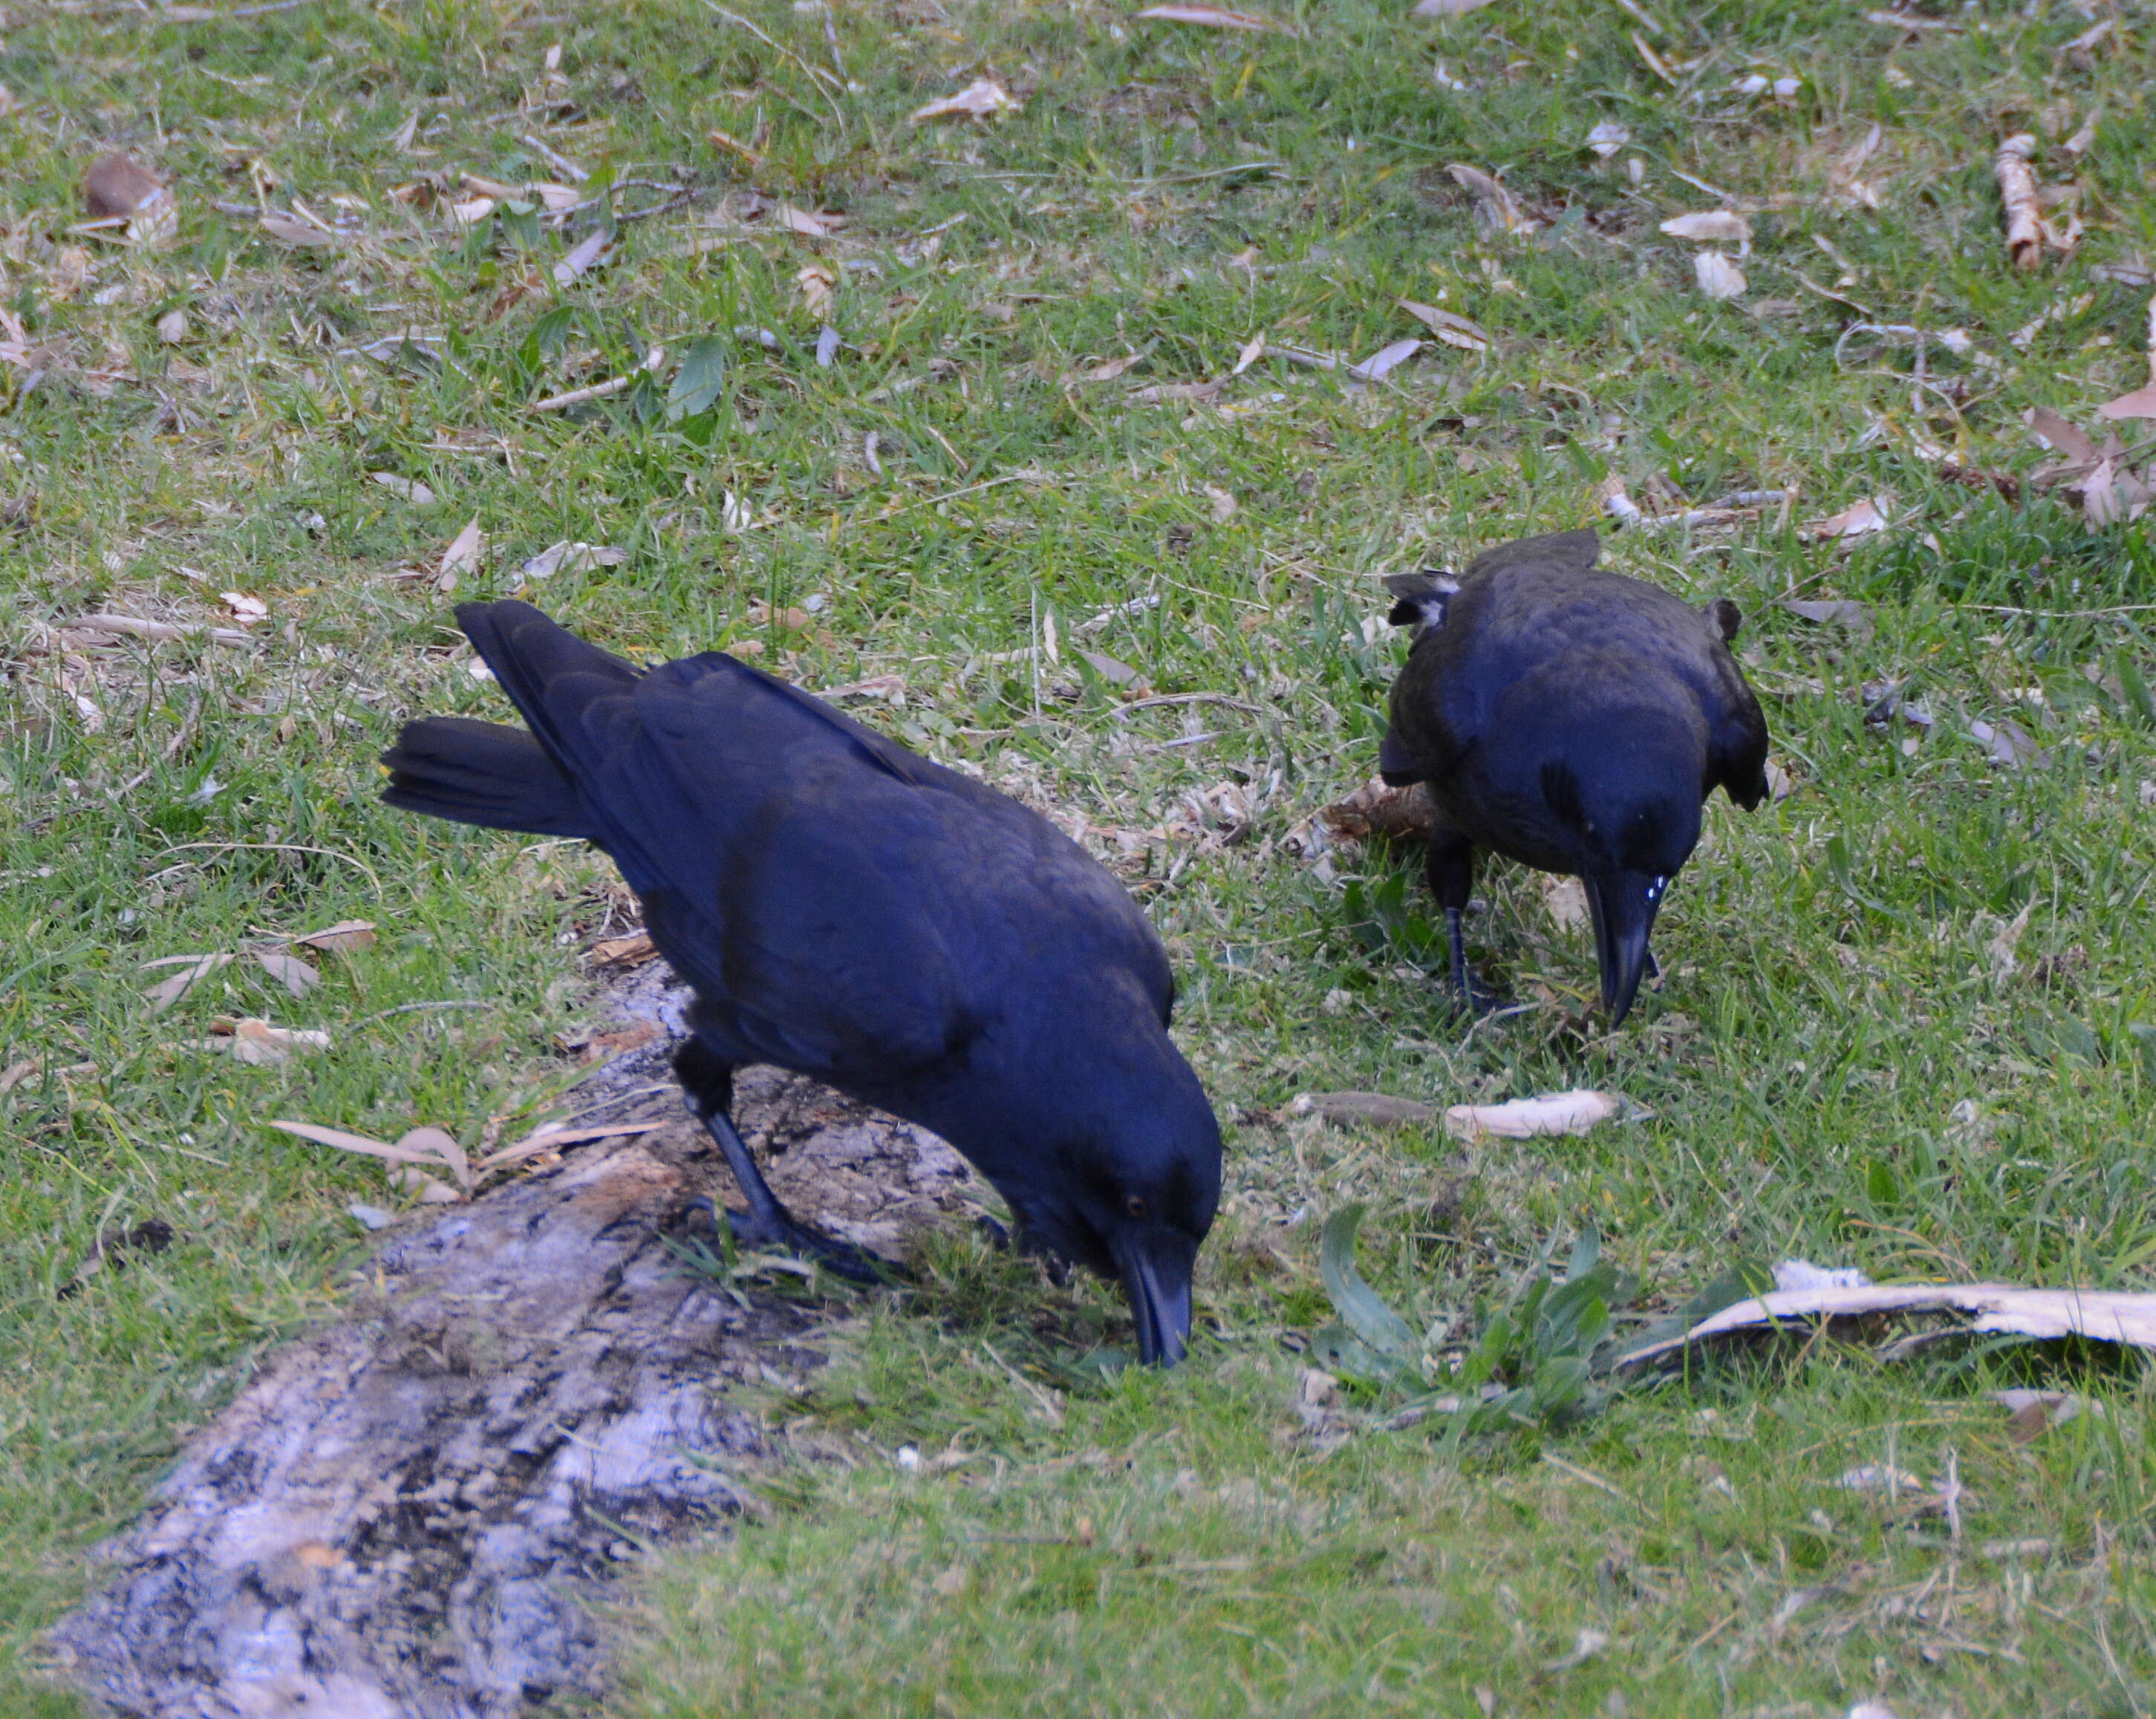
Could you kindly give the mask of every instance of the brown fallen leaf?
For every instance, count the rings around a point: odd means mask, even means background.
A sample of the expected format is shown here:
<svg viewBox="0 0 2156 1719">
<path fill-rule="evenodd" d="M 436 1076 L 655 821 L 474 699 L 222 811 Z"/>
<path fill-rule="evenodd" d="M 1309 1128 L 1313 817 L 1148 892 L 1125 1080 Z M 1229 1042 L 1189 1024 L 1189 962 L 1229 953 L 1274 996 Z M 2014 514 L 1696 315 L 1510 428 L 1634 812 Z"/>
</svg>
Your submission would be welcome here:
<svg viewBox="0 0 2156 1719">
<path fill-rule="evenodd" d="M 1543 873 L 1537 875 L 1545 910 L 1561 932 L 1572 932 L 1583 929 L 1591 922 L 1591 914 L 1584 885 L 1578 877 Z"/>
<path fill-rule="evenodd" d="M 592 960 L 598 964 L 627 966 L 640 964 L 656 957 L 657 950 L 648 931 L 639 929 L 615 937 L 601 939 L 593 945 L 590 952 Z"/>
<path fill-rule="evenodd" d="M 561 572 L 577 572 L 621 565 L 629 559 L 628 551 L 615 546 L 594 545 L 564 540 L 555 543 L 521 563 L 520 574 L 526 579 L 543 579 Z"/>
<path fill-rule="evenodd" d="M 2156 382 L 2153 382 L 2098 406 L 2096 415 L 2107 419 L 2138 419 L 2156 418 Z"/>
<path fill-rule="evenodd" d="M 1378 1126 L 1419 1126 L 1435 1120 L 1436 1110 L 1428 1104 L 1382 1093 L 1348 1090 L 1299 1094 L 1287 1106 L 1287 1114 L 1296 1116 L 1316 1116 L 1328 1122 L 1366 1124 Z"/>
<path fill-rule="evenodd" d="M 434 571 L 435 587 L 445 593 L 454 589 L 463 576 L 476 573 L 482 567 L 488 551 L 489 537 L 481 529 L 476 516 L 455 536 L 442 554 Z"/>
<path fill-rule="evenodd" d="M 592 1142 L 597 1140 L 652 1132 L 654 1123 L 644 1121 L 574 1127 L 558 1123 L 545 1124 L 519 1142 L 481 1157 L 473 1166 L 474 1173 L 481 1175 L 567 1146 Z"/>
<path fill-rule="evenodd" d="M 0 1095 L 7 1095 L 37 1073 L 38 1065 L 33 1059 L 24 1059 L 10 1065 L 0 1074 Z"/>
<path fill-rule="evenodd" d="M 323 953 L 346 953 L 372 946 L 377 940 L 377 928 L 373 922 L 349 919 L 294 939 L 298 944 Z"/>
<path fill-rule="evenodd" d="M 1542 223 L 1528 215 L 1506 187 L 1486 171 L 1466 163 L 1452 163 L 1446 169 L 1450 177 L 1475 198 L 1477 223 L 1491 233 L 1522 235 L 1536 231 Z"/>
<path fill-rule="evenodd" d="M 1447 1133 L 1469 1141 L 1492 1135 L 1510 1138 L 1526 1138 L 1550 1134 L 1584 1134 L 1594 1126 L 1622 1113 L 1623 1101 L 1606 1092 L 1583 1089 L 1508 1101 L 1494 1106 L 1463 1105 L 1449 1107 L 1444 1117 Z"/>
<path fill-rule="evenodd" d="M 720 129 L 707 129 L 706 136 L 711 142 L 739 156 L 754 165 L 762 165 L 765 160 L 764 156 L 748 144 Z"/>
<path fill-rule="evenodd" d="M 1425 834 L 1435 822 L 1435 812 L 1421 786 L 1394 787 L 1374 776 L 1344 798 L 1323 807 L 1317 815 L 1329 834 L 1341 839 L 1360 841 L 1375 834 L 1395 839 Z"/>
<path fill-rule="evenodd" d="M 2156 1349 L 2156 1295 L 2088 1290 L 2035 1288 L 1992 1283 L 1897 1285 L 1820 1284 L 1774 1291 L 1736 1303 L 1699 1322 L 1684 1335 L 1630 1351 L 1620 1364 L 1635 1367 L 1712 1338 L 1814 1320 L 1946 1312 L 1964 1315 L 1972 1332 L 2012 1334 L 2047 1341 L 2073 1336 L 2148 1350 Z"/>
<path fill-rule="evenodd" d="M 93 219 L 126 218 L 127 239 L 136 244 L 148 244 L 171 238 L 177 231 L 177 201 L 165 181 L 123 153 L 115 152 L 102 157 L 89 169 L 85 180 L 85 202 Z"/>
<path fill-rule="evenodd" d="M 2031 271 L 2040 267 L 2044 240 L 2044 224 L 2038 188 L 2030 163 L 2037 146 L 2035 137 L 2025 133 L 2007 137 L 1999 145 L 1994 157 L 1994 173 L 2002 198 L 2005 243 L 2015 267 Z"/>
<path fill-rule="evenodd" d="M 1849 599 L 1804 599 L 1785 598 L 1778 600 L 1774 606 L 1794 615 L 1819 624 L 1835 624 L 1843 626 L 1861 639 L 1868 639 L 1876 633 L 1876 623 L 1868 605 Z"/>
<path fill-rule="evenodd" d="M 226 606 L 233 618 L 243 628 L 254 626 L 268 618 L 268 605 L 260 599 L 242 593 L 228 591 L 219 593 L 220 599 Z"/>
<path fill-rule="evenodd" d="M 1471 320 L 1442 308 L 1404 298 L 1399 300 L 1399 306 L 1429 327 L 1440 341 L 1463 350 L 1477 351 L 1488 350 L 1491 341 L 1489 335 Z M 1477 3 L 1487 3 L 1487 0 L 1477 0 Z"/>
<path fill-rule="evenodd" d="M 331 1048 L 331 1035 L 322 1030 L 282 1028 L 259 1018 L 217 1018 L 211 1020 L 212 1037 L 192 1042 L 190 1048 L 228 1052 L 239 1063 L 249 1065 L 272 1065 L 286 1062 L 295 1051 Z"/>
<path fill-rule="evenodd" d="M 235 958 L 232 953 L 216 953 L 197 957 L 171 957 L 146 965 L 157 967 L 185 963 L 178 971 L 144 993 L 151 1015 L 161 1013 L 177 1003 L 198 983 L 231 963 Z"/>
<path fill-rule="evenodd" d="M 598 265 L 606 257 L 613 243 L 613 236 L 604 227 L 595 229 L 581 240 L 552 268 L 551 275 L 557 285 L 569 285 Z"/>
<path fill-rule="evenodd" d="M 807 238 L 819 239 L 834 236 L 847 224 L 847 218 L 827 212 L 811 212 L 782 202 L 771 210 L 771 219 L 779 227 Z"/>
<path fill-rule="evenodd" d="M 828 316 L 833 305 L 836 285 L 836 275 L 829 267 L 819 262 L 812 262 L 796 272 L 795 283 L 811 316 L 821 318 Z"/>
<path fill-rule="evenodd" d="M 1208 484 L 1201 486 L 1202 491 L 1209 500 L 1211 518 L 1215 524 L 1226 523 L 1238 512 L 1238 503 L 1232 493 L 1217 485 Z"/>
<path fill-rule="evenodd" d="M 2017 769 L 2032 762 L 2041 766 L 2048 762 L 2048 756 L 2023 726 L 2010 719 L 2003 719 L 1997 725 L 1979 721 L 1970 723 L 1969 733 L 1978 742 L 1986 747 L 1988 762 L 2005 768 Z"/>
<path fill-rule="evenodd" d="M 1142 20 L 1178 23 L 1215 28 L 1255 32 L 1284 31 L 1284 27 L 1270 18 L 1255 14 L 1205 5 L 1158 5 L 1141 11 L 1134 16 Z"/>
<path fill-rule="evenodd" d="M 991 78 L 978 78 L 955 94 L 932 100 L 911 113 L 908 119 L 916 123 L 942 120 L 984 119 L 1003 113 L 1021 111 L 1024 105 Z"/>
<path fill-rule="evenodd" d="M 320 972 L 311 964 L 295 956 L 278 952 L 256 951 L 254 958 L 271 977 L 281 983 L 294 998 L 303 998 L 321 983 Z"/>
<path fill-rule="evenodd" d="M 1990 1399 L 2009 1412 L 2009 1440 L 2017 1444 L 2030 1443 L 2046 1432 L 2087 1414 L 2102 1418 L 2106 1413 L 2103 1403 L 2092 1401 L 2077 1393 L 2026 1388 L 2010 1388 L 1989 1392 Z"/>
<path fill-rule="evenodd" d="M 1348 368 L 1345 373 L 1353 381 L 1366 382 L 1380 380 L 1395 367 L 1419 351 L 1425 343 L 1419 339 L 1405 339 L 1386 345 L 1369 358 Z"/>
<path fill-rule="evenodd" d="M 1132 686 L 1142 679 L 1138 670 L 1104 653 L 1081 649 L 1077 654 L 1111 685 L 1120 687 Z"/>
<path fill-rule="evenodd" d="M 1132 351 L 1115 358 L 1111 358 L 1075 373 L 1073 380 L 1091 382 L 1103 382 L 1115 380 L 1143 360 L 1145 353 Z"/>
<path fill-rule="evenodd" d="M 1884 531 L 1890 527 L 1884 498 L 1864 498 L 1838 514 L 1799 526 L 1799 536 L 1810 540 L 1836 540 L 1855 538 Z"/>
<path fill-rule="evenodd" d="M 368 474 L 369 481 L 417 505 L 430 505 L 437 500 L 434 492 L 424 483 L 387 471 L 379 471 Z"/>
<path fill-rule="evenodd" d="M 1753 234 L 1748 223 L 1743 216 L 1728 209 L 1687 213 L 1660 223 L 1660 231 L 1670 236 L 1693 241 L 1729 241 L 1748 246 Z"/>
<path fill-rule="evenodd" d="M 1697 285 L 1702 295 L 1712 300 L 1724 300 L 1741 297 L 1748 289 L 1748 280 L 1743 271 L 1727 256 L 1718 251 L 1705 250 L 1696 254 L 1693 259 Z"/>
<path fill-rule="evenodd" d="M 2024 418 L 2040 443 L 2076 462 L 2092 463 L 2101 457 L 2097 445 L 2087 434 L 2050 408 L 2033 408 Z"/>
</svg>

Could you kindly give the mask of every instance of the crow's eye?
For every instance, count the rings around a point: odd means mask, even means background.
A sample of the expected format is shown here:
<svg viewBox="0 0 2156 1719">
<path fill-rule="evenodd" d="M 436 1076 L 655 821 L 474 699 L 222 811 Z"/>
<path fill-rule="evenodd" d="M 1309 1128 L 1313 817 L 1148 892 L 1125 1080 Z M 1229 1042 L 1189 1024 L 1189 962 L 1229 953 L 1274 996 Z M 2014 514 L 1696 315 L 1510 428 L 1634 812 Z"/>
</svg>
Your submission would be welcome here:
<svg viewBox="0 0 2156 1719">
<path fill-rule="evenodd" d="M 1132 1194 L 1127 1197 L 1125 1203 L 1126 1210 L 1129 1216 L 1135 1219 L 1143 1219 L 1148 1215 L 1149 1208 L 1147 1203 L 1142 1196 Z"/>
</svg>

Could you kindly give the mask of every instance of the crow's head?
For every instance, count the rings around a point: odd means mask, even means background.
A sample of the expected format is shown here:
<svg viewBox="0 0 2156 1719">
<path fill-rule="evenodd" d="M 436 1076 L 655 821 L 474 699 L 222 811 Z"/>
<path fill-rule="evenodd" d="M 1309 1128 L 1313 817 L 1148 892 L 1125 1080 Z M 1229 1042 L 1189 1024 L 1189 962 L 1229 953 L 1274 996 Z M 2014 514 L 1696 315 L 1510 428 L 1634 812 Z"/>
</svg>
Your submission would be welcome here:
<svg viewBox="0 0 2156 1719">
<path fill-rule="evenodd" d="M 1161 1029 L 1156 1044 L 1137 1055 L 1111 1055 L 1040 1089 L 1031 1105 L 1043 1147 L 982 1165 L 1010 1205 L 1029 1246 L 1120 1281 L 1132 1307 L 1141 1360 L 1171 1365 L 1183 1357 L 1190 1326 L 1192 1279 L 1198 1249 L 1211 1227 L 1219 1199 L 1223 1148 L 1216 1118 L 1195 1075 Z"/>
<path fill-rule="evenodd" d="M 1595 931 L 1602 999 L 1614 1027 L 1633 1004 L 1646 964 L 1652 925 L 1668 888 L 1698 842 L 1702 817 L 1704 741 L 1691 726 L 1650 711 L 1577 736 L 1543 764 L 1539 779 L 1544 803 L 1572 849 L 1571 867 L 1583 880 Z"/>
</svg>

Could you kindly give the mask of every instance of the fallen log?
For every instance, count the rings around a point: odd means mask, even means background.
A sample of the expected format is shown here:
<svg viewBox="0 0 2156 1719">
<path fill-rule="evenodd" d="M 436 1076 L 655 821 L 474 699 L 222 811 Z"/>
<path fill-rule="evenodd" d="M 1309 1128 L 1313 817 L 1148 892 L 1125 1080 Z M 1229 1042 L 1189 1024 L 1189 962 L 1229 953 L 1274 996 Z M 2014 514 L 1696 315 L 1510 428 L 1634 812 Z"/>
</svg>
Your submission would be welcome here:
<svg viewBox="0 0 2156 1719">
<path fill-rule="evenodd" d="M 691 1273 L 669 1243 L 697 1193 L 732 1192 L 675 1093 L 647 1098 L 653 1131 L 574 1151 L 562 1165 L 413 1224 L 372 1261 L 344 1319 L 285 1349 L 184 1451 L 143 1519 L 105 1550 L 118 1568 L 108 1584 L 52 1634 L 63 1674 L 114 1712 L 143 1719 L 509 1719 L 556 1698 L 600 1696 L 606 1685 L 606 1631 L 588 1599 L 647 1542 L 711 1528 L 757 1506 L 743 1470 L 767 1453 L 762 1430 L 732 1394 L 774 1367 L 796 1376 L 822 1359 L 793 1343 L 815 1311 Z M 741 1081 L 737 1115 L 780 1193 L 803 1214 L 886 1249 L 909 1229 L 963 1204 L 969 1172 L 940 1140 L 793 1076 L 751 1070 Z"/>
</svg>

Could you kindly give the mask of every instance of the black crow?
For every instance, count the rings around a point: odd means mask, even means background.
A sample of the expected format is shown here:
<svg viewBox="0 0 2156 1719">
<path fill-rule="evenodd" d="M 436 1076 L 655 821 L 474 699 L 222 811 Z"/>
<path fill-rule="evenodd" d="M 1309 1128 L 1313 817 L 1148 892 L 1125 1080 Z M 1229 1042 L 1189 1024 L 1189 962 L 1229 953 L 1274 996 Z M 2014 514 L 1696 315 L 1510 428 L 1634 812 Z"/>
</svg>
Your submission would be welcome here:
<svg viewBox="0 0 2156 1719">
<path fill-rule="evenodd" d="M 1435 572 L 1390 577 L 1393 623 L 1415 629 L 1408 661 L 1393 687 L 1379 769 L 1389 784 L 1424 783 L 1437 813 L 1427 854 L 1430 883 L 1446 915 L 1454 982 L 1472 1003 L 1460 923 L 1471 893 L 1474 849 L 1481 846 L 1535 868 L 1582 878 L 1595 931 L 1602 1001 L 1616 1026 L 1630 1009 L 1644 971 L 1655 971 L 1648 939 L 1666 889 L 1697 843 L 1703 800 L 1717 784 L 1748 810 L 1766 795 L 1767 729 L 1762 711 L 1727 646 L 1742 622 L 1736 604 L 1720 598 L 1698 611 L 1656 587 L 1594 569 L 1599 540 L 1592 530 L 1507 543 L 1479 557 L 1459 580 Z"/>
<path fill-rule="evenodd" d="M 607 850 L 642 901 L 652 942 L 695 991 L 691 1037 L 675 1061 L 691 1106 L 724 1154 L 750 1208 L 729 1216 L 737 1234 L 845 1261 L 850 1250 L 795 1222 L 773 1196 L 729 1117 L 733 1070 L 761 1062 L 800 1071 L 935 1131 L 965 1155 L 1003 1194 L 1029 1245 L 1120 1280 L 1133 1306 L 1141 1357 L 1173 1364 L 1185 1351 L 1194 1255 L 1216 1212 L 1222 1154 L 1217 1121 L 1196 1077 L 1168 1036 L 1173 984 L 1164 949 L 1144 915 L 1110 875 L 1040 814 L 961 774 L 928 762 L 794 688 L 716 651 L 642 670 L 586 642 L 525 603 L 460 605 L 457 618 L 531 731 L 449 716 L 412 721 L 387 754 L 388 804 L 467 824 L 588 839 Z"/>
</svg>

